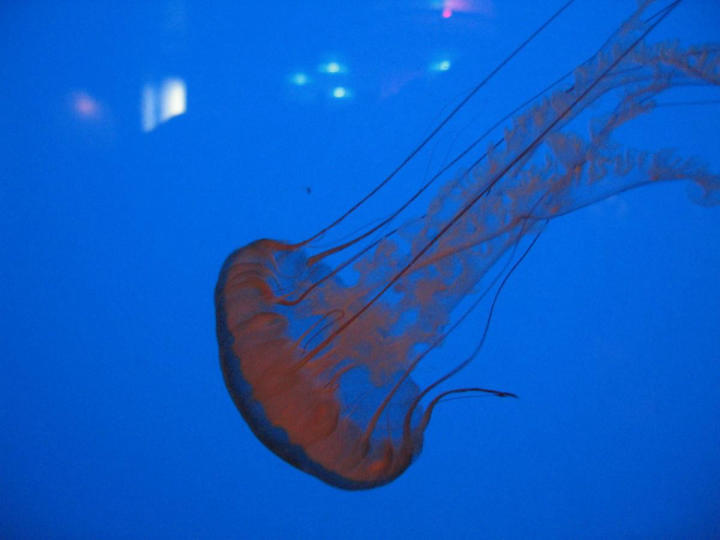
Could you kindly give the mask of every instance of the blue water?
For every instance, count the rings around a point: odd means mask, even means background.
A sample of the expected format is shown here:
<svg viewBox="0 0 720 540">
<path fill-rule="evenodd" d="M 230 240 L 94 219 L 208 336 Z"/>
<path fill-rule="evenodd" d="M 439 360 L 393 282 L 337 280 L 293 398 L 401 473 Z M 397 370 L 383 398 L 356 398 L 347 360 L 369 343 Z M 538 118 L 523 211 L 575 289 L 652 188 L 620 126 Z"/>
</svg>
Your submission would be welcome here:
<svg viewBox="0 0 720 540">
<path fill-rule="evenodd" d="M 420 459 L 392 485 L 365 492 L 345 492 L 327 486 L 278 459 L 256 440 L 228 398 L 218 366 L 212 293 L 220 266 L 229 251 L 262 236 L 297 241 L 314 233 L 360 198 L 399 162 L 458 99 L 555 10 L 559 2 L 472 0 L 442 3 L 420 0 L 349 2 L 206 2 L 164 0 L 145 4 L 9 2 L 0 7 L 0 238 L 1 242 L 0 537 L 7 538 L 691 538 L 720 538 L 720 209 L 693 205 L 683 183 L 654 186 L 618 196 L 553 222 L 502 292 L 483 352 L 457 382 L 515 392 L 520 400 L 481 399 L 452 401 L 436 409 Z M 485 88 L 455 126 L 357 218 L 360 227 L 383 215 L 461 143 L 536 91 L 589 56 L 635 7 L 635 2 L 579 0 Z M 623 135 L 642 146 L 675 147 L 720 169 L 720 104 L 667 107 L 639 121 Z M 704 42 L 720 40 L 720 5 L 714 0 L 686 0 L 649 38 Z M 475 345 L 478 331 L 469 329 L 432 360 L 454 362 Z M 676 101 L 720 98 L 717 93 L 688 90 L 669 96 Z"/>
</svg>

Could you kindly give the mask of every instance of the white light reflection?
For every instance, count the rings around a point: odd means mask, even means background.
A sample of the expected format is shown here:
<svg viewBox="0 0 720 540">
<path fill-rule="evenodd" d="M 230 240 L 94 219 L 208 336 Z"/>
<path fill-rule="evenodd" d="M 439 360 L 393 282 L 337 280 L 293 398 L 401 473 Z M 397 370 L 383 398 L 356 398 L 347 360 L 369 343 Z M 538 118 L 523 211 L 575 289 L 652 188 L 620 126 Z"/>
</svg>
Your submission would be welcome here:
<svg viewBox="0 0 720 540">
<path fill-rule="evenodd" d="M 302 68 L 289 72 L 286 76 L 286 82 L 292 87 L 291 94 L 292 98 L 307 102 L 322 98 L 333 100 L 347 100 L 354 97 L 352 89 L 345 84 L 348 80 L 348 66 L 334 59 L 332 55 L 326 55 L 324 63 L 316 64 L 315 73 Z"/>
<path fill-rule="evenodd" d="M 162 112 L 160 118 L 162 122 L 166 121 L 171 118 L 185 113 L 186 109 L 186 87 L 184 81 L 177 79 L 168 79 L 163 83 L 161 97 Z"/>
<path fill-rule="evenodd" d="M 433 71 L 437 71 L 442 72 L 447 71 L 451 68 L 451 64 L 450 60 L 445 59 L 434 63 L 429 67 Z"/>
<path fill-rule="evenodd" d="M 160 124 L 174 117 L 185 113 L 187 106 L 187 94 L 185 82 L 178 78 L 167 78 L 160 85 L 147 83 L 143 87 L 141 99 L 141 122 L 142 130 L 146 132 L 152 131 Z"/>
<path fill-rule="evenodd" d="M 333 74 L 346 73 L 346 67 L 339 63 L 335 61 L 331 61 L 318 66 L 318 70 L 322 73 Z"/>
<path fill-rule="evenodd" d="M 304 86 L 310 82 L 309 77 L 305 73 L 300 72 L 293 74 L 290 78 L 291 83 L 296 86 Z"/>
<path fill-rule="evenodd" d="M 141 123 L 143 132 L 148 132 L 155 128 L 158 116 L 156 111 L 157 105 L 156 91 L 153 85 L 146 84 L 143 88 L 141 102 Z"/>
<path fill-rule="evenodd" d="M 332 97 L 336 99 L 346 99 L 350 97 L 350 91 L 345 87 L 339 86 L 332 89 Z"/>
</svg>

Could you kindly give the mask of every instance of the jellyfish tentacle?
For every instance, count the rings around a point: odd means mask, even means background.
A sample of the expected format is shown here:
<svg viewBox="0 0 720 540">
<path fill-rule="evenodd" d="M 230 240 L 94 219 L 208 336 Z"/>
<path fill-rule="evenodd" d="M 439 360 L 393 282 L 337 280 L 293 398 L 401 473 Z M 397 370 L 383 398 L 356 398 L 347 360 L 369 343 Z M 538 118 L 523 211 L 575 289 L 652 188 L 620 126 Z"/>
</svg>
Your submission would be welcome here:
<svg viewBox="0 0 720 540">
<path fill-rule="evenodd" d="M 618 127 L 659 106 L 654 98 L 669 87 L 719 85 L 718 55 L 709 48 L 682 49 L 672 45 L 641 46 L 645 37 L 679 4 L 677 0 L 648 17 L 643 11 L 656 2 L 646 1 L 575 74 L 570 88 L 561 88 L 513 118 L 512 124 L 467 171 L 445 184 L 420 219 L 407 220 L 390 232 L 384 227 L 376 239 L 332 268 L 301 246 L 263 239 L 233 253 L 222 268 L 216 289 L 217 330 L 223 376 L 232 398 L 257 437 L 281 458 L 332 485 L 349 489 L 365 489 L 388 483 L 401 474 L 421 451 L 423 434 L 437 405 L 453 396 L 493 395 L 500 397 L 517 397 L 510 392 L 475 386 L 446 390 L 438 387 L 474 360 L 483 348 L 501 291 L 551 219 L 616 194 L 651 182 L 689 179 L 705 190 L 705 203 L 719 202 L 720 178 L 695 160 L 682 159 L 667 151 L 652 152 L 629 149 L 612 140 Z M 478 305 L 487 309 L 478 331 L 478 344 L 469 356 L 461 357 L 423 388 L 413 382 L 414 371 Z M 602 117 L 594 113 L 588 134 L 574 132 L 572 122 L 597 102 L 604 108 Z M 478 154 L 475 143 L 460 154 L 468 163 Z M 463 314 L 455 311 L 470 294 L 477 298 Z M 355 234 L 354 242 L 373 237 Z"/>
<path fill-rule="evenodd" d="M 429 385 L 416 396 L 405 417 L 404 426 L 404 432 L 410 434 L 410 423 L 415 410 L 419 405 L 424 396 L 435 388 L 455 375 L 469 365 L 480 352 L 487 336 L 494 311 L 499 296 L 510 277 L 529 253 L 540 237 L 544 229 L 541 229 L 534 237 L 518 259 L 504 276 L 496 291 L 488 311 L 484 328 L 478 343 L 475 348 L 467 358 L 455 367 Z M 419 427 L 423 428 L 427 425 L 421 423 Z"/>
<path fill-rule="evenodd" d="M 477 93 L 483 87 L 546 28 L 566 10 L 576 0 L 568 0 L 527 38 L 507 56 L 470 91 L 432 131 L 426 138 L 422 140 L 398 166 L 382 181 L 340 217 L 311 237 L 293 246 L 300 247 L 304 246 L 320 237 L 340 223 L 377 193 L 381 189 L 425 147 L 444 127 Z"/>
<path fill-rule="evenodd" d="M 669 5 L 660 16 L 646 28 L 615 58 L 610 61 L 608 67 L 604 68 L 598 77 L 589 83 L 585 89 L 567 105 L 559 103 L 560 111 L 538 135 L 521 151 L 497 172 L 484 190 L 476 195 L 466 204 L 433 236 L 414 254 L 409 263 L 405 265 L 371 298 L 313 350 L 306 354 L 302 362 L 307 362 L 320 350 L 326 347 L 369 309 L 392 287 L 404 276 L 408 273 L 414 264 L 419 260 L 461 219 L 511 170 L 534 150 L 556 126 L 562 122 L 571 112 L 600 82 L 615 67 L 679 4 L 680 0 L 677 0 Z"/>
<path fill-rule="evenodd" d="M 502 398 L 509 397 L 517 399 L 517 395 L 511 392 L 477 387 L 464 387 L 460 388 L 450 389 L 439 394 L 432 399 L 425 410 L 420 424 L 422 429 L 426 429 L 431 419 L 435 407 L 445 398 L 450 395 L 465 393 L 484 393 L 493 395 Z"/>
<path fill-rule="evenodd" d="M 494 286 L 506 270 L 502 270 L 498 275 L 448 330 L 437 337 L 431 345 L 425 350 L 409 365 L 400 378 L 387 394 L 372 416 L 365 430 L 364 437 L 369 439 L 380 416 L 403 383 L 411 374 L 425 357 L 459 327 L 480 304 L 484 297 Z M 502 280 L 492 303 L 481 342 L 485 339 L 489 326 L 489 321 L 500 291 L 509 278 L 510 275 L 524 258 L 540 236 L 542 229 L 526 249 L 519 260 L 515 262 Z M 441 382 L 452 376 L 469 364 L 469 359 L 456 369 L 451 371 L 446 377 L 419 394 L 413 401 L 406 414 L 405 421 L 407 429 L 404 438 L 409 437 L 409 424 L 414 410 L 424 395 L 432 388 Z M 524 234 L 522 228 L 514 242 L 516 248 L 518 243 Z M 508 262 L 509 265 L 514 257 L 514 249 Z M 536 206 L 540 204 L 542 197 L 536 204 Z M 502 255 L 498 252 L 497 258 Z"/>
</svg>

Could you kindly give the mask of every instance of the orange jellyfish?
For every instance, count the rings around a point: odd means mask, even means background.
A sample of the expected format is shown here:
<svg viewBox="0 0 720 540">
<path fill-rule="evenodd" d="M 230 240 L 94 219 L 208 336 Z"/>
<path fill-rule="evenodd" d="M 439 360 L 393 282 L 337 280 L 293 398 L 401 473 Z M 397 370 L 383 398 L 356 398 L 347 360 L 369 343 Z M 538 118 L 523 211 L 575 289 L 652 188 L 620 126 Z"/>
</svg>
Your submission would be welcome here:
<svg viewBox="0 0 720 540">
<path fill-rule="evenodd" d="M 678 1 L 649 14 L 650 0 L 640 6 L 591 58 L 576 68 L 570 77 L 507 116 L 511 119 L 501 139 L 490 144 L 464 173 L 438 187 L 422 217 L 399 222 L 401 213 L 434 183 L 446 167 L 382 222 L 350 240 L 318 253 L 309 253 L 309 244 L 329 231 L 391 179 L 394 172 L 346 214 L 308 240 L 294 244 L 268 239 L 258 240 L 233 252 L 223 264 L 215 291 L 217 330 L 222 374 L 231 397 L 253 432 L 269 449 L 289 463 L 331 485 L 347 489 L 367 489 L 387 484 L 404 472 L 419 454 L 434 407 L 449 394 L 483 392 L 502 397 L 514 394 L 480 387 L 438 391 L 438 387 L 470 362 L 479 353 L 488 327 L 473 352 L 423 389 L 413 381 L 413 371 L 477 305 L 479 299 L 459 314 L 459 306 L 467 297 L 489 298 L 490 316 L 499 291 L 550 220 L 621 192 L 655 182 L 689 180 L 695 185 L 697 202 L 710 205 L 719 202 L 720 178 L 700 163 L 669 151 L 628 148 L 612 138 L 616 129 L 657 107 L 656 97 L 668 90 L 687 85 L 720 86 L 720 48 L 708 46 L 681 47 L 675 43 L 646 43 L 647 35 L 671 13 Z M 480 138 L 449 164 L 475 152 Z M 576 130 L 584 116 L 589 130 Z"/>
</svg>

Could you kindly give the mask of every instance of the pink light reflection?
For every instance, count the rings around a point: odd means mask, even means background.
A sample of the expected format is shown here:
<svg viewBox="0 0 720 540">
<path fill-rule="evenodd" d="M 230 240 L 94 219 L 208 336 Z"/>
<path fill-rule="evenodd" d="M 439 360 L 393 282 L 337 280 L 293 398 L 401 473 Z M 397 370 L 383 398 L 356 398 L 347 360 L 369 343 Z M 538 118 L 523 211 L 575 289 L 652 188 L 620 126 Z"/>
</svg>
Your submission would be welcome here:
<svg viewBox="0 0 720 540">
<path fill-rule="evenodd" d="M 71 94 L 70 98 L 71 108 L 77 116 L 87 119 L 98 119 L 101 115 L 101 107 L 98 101 L 90 95 L 83 91 L 76 91 Z"/>
<path fill-rule="evenodd" d="M 442 5 L 442 18 L 449 18 L 454 12 L 480 15 L 489 17 L 493 16 L 495 11 L 494 7 L 493 0 L 443 0 Z"/>
</svg>

